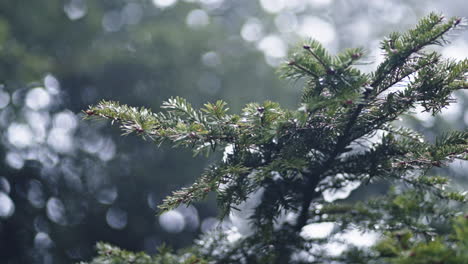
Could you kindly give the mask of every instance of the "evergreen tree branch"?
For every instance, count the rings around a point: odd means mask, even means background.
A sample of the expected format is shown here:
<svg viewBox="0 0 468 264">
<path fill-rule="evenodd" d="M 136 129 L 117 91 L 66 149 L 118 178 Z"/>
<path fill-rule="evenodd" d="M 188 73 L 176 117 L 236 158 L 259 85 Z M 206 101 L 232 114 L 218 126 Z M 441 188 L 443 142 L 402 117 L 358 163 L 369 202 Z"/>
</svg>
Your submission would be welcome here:
<svg viewBox="0 0 468 264">
<path fill-rule="evenodd" d="M 390 87 L 386 86 L 378 88 L 384 79 L 394 75 L 394 72 L 406 62 L 409 57 L 418 52 L 426 46 L 436 44 L 441 45 L 445 42 L 441 42 L 443 36 L 453 29 L 462 25 L 462 21 L 461 18 L 453 17 L 444 22 L 444 16 L 432 13 L 421 20 L 417 26 L 405 34 L 392 33 L 388 39 L 382 42 L 381 46 L 387 53 L 387 58 L 378 68 L 374 76 L 374 80 L 370 86 L 375 88 L 374 97 Z"/>
<path fill-rule="evenodd" d="M 318 41 L 310 41 L 291 54 L 291 61 L 282 67 L 284 77 L 295 79 L 305 78 L 305 87 L 297 110 L 285 110 L 273 102 L 247 104 L 240 115 L 229 115 L 225 102 L 207 103 L 200 111 L 192 107 L 184 98 L 172 98 L 163 104 L 164 112 L 153 113 L 144 108 L 136 108 L 104 101 L 86 111 L 87 116 L 109 119 L 120 124 L 126 134 L 134 132 L 158 143 L 166 142 L 194 148 L 195 153 L 212 150 L 218 146 L 229 146 L 233 150 L 225 153 L 224 162 L 210 168 L 191 186 L 181 189 L 165 199 L 159 209 L 166 211 L 204 198 L 211 191 L 216 192 L 222 218 L 240 207 L 255 195 L 261 197 L 249 216 L 254 233 L 231 244 L 226 236 L 214 236 L 205 252 L 214 263 L 289 263 L 297 253 L 307 251 L 314 260 L 297 259 L 294 263 L 311 263 L 329 260 L 342 261 L 352 259 L 371 260 L 377 263 L 383 258 L 353 251 L 358 255 L 329 256 L 323 252 L 310 250 L 316 245 L 320 246 L 329 243 L 330 239 L 304 239 L 301 234 L 307 224 L 334 221 L 339 225 L 332 235 L 344 232 L 352 225 L 371 230 L 377 225 L 389 232 L 399 232 L 403 229 L 412 231 L 419 240 L 441 237 L 441 233 L 435 226 L 421 221 L 421 217 L 442 213 L 445 221 L 457 212 L 443 205 L 450 201 L 461 204 L 467 201 L 466 193 L 453 191 L 447 177 L 430 175 L 431 168 L 445 166 L 456 159 L 468 160 L 468 132 L 450 132 L 438 138 L 434 144 L 426 143 L 421 136 L 407 129 L 393 127 L 389 124 L 418 105 L 435 114 L 453 101 L 450 96 L 453 92 L 467 87 L 468 61 L 443 60 L 437 52 L 425 53 L 425 46 L 447 44 L 446 35 L 463 24 L 460 18 L 446 19 L 439 15 L 431 14 L 406 33 L 393 33 L 381 45 L 387 56 L 373 74 L 364 74 L 354 67 L 363 55 L 363 49 L 348 49 L 335 56 L 330 56 Z M 366 184 L 376 179 L 382 179 L 410 192 L 392 193 L 385 199 L 352 205 L 328 204 L 321 198 L 325 191 L 338 190 L 351 183 Z M 285 214 L 294 214 L 294 220 L 282 220 Z"/>
</svg>

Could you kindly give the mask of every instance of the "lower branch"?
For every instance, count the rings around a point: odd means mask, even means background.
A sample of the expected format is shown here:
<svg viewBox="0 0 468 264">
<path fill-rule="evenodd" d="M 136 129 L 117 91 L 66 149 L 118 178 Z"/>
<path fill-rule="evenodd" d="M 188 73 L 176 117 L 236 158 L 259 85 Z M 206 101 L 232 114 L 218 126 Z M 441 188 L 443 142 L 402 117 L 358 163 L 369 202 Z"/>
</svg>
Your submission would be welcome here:
<svg viewBox="0 0 468 264">
<path fill-rule="evenodd" d="M 307 221 L 309 217 L 309 208 L 312 201 L 320 195 L 320 193 L 316 192 L 315 189 L 320 181 L 318 181 L 319 177 L 318 176 L 316 179 L 308 178 L 309 179 L 308 184 L 304 187 L 303 194 L 303 199 L 300 210 L 299 215 L 297 219 L 295 227 L 295 231 L 300 232 L 302 229 L 307 223 Z"/>
</svg>

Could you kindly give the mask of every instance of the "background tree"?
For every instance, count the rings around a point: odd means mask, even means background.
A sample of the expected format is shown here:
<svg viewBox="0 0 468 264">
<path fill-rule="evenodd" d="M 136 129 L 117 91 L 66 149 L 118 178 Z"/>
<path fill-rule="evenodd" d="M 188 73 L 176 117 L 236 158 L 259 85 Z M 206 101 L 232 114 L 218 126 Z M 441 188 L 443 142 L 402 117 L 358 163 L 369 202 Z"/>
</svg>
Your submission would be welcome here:
<svg viewBox="0 0 468 264">
<path fill-rule="evenodd" d="M 253 49 L 231 53 L 241 45 L 239 40 L 229 40 L 221 23 L 201 24 L 188 24 L 185 19 L 191 11 L 197 10 L 206 16 L 209 8 L 198 3 L 181 3 L 163 8 L 150 1 L 105 1 L 97 3 L 86 1 L 47 1 L 47 3 L 0 3 L 0 28 L 2 53 L 0 64 L 3 85 L 0 93 L 2 118 L 2 192 L 8 197 L 5 203 L 0 203 L 3 209 L 1 235 L 1 259 L 7 262 L 65 263 L 90 258 L 96 241 L 105 240 L 135 250 L 155 251 L 156 245 L 166 241 L 176 246 L 186 246 L 198 233 L 203 220 L 216 214 L 214 205 L 177 212 L 185 225 L 169 230 L 154 217 L 155 204 L 176 186 L 185 184 L 192 176 L 193 171 L 201 171 L 206 160 L 192 158 L 190 152 L 182 153 L 169 149 L 155 152 L 153 146 L 138 146 L 131 140 L 122 141 L 118 133 L 113 134 L 98 124 L 80 123 L 78 113 L 87 105 L 99 98 L 110 97 L 132 101 L 155 107 L 170 94 L 186 94 L 198 101 L 219 96 L 228 97 L 237 91 L 246 94 L 247 83 L 255 83 L 264 88 L 257 91 L 259 98 L 267 88 L 273 96 L 280 87 L 277 81 L 261 77 L 273 74 L 273 69 L 261 62 L 262 54 Z M 238 60 L 252 61 L 249 67 L 238 67 Z M 247 78 L 242 78 L 244 71 L 254 72 Z M 116 155 L 116 149 L 124 150 L 125 155 Z M 184 69 L 183 76 L 173 69 Z M 221 56 L 220 49 L 230 51 Z M 130 160 L 141 160 L 141 164 L 135 164 Z M 176 166 L 184 161 L 185 167 Z M 216 13 L 220 9 L 209 9 Z"/>
<path fill-rule="evenodd" d="M 164 112 L 153 113 L 146 108 L 136 108 L 110 101 L 103 101 L 85 112 L 88 116 L 107 119 L 119 123 L 125 134 L 136 133 L 159 144 L 170 141 L 173 145 L 193 148 L 195 154 L 212 152 L 218 148 L 226 148 L 224 161 L 211 166 L 190 186 L 175 192 L 164 200 L 160 208 L 163 212 L 200 200 L 212 191 L 216 193 L 221 219 L 237 210 L 244 210 L 252 233 L 231 238 L 236 231 L 228 227 L 206 234 L 188 254 L 183 254 L 178 258 L 165 252 L 152 260 L 144 254 L 136 256 L 102 245 L 101 256 L 94 263 L 127 261 L 132 258 L 143 263 L 164 263 L 166 254 L 175 261 L 190 263 L 213 261 L 217 263 L 325 263 L 333 261 L 362 263 L 392 261 L 404 263 L 415 258 L 422 263 L 438 261 L 446 263 L 461 263 L 467 261 L 464 243 L 468 225 L 466 217 L 459 217 L 452 230 L 451 221 L 465 210 L 466 192 L 459 192 L 449 184 L 447 177 L 432 175 L 431 168 L 444 166 L 456 159 L 468 160 L 468 131 L 453 131 L 436 138 L 435 142 L 429 142 L 416 132 L 392 124 L 398 117 L 419 105 L 426 111 L 436 115 L 452 101 L 451 94 L 455 91 L 467 88 L 468 60 L 456 61 L 444 58 L 428 46 L 447 44 L 447 35 L 463 26 L 462 18 L 455 17 L 447 19 L 440 15 L 433 13 L 420 20 L 417 26 L 404 33 L 393 33 L 380 43 L 385 57 L 374 72 L 367 74 L 354 67 L 364 56 L 363 49 L 347 49 L 334 56 L 329 54 L 320 43 L 314 40 L 308 41 L 292 52 L 289 62 L 281 68 L 284 77 L 305 82 L 298 110 L 285 110 L 278 104 L 270 101 L 247 104 L 240 115 L 229 115 L 226 102 L 207 103 L 199 111 L 181 97 L 174 97 L 163 103 Z M 325 193 L 378 181 L 388 182 L 395 185 L 388 195 L 356 203 L 327 202 Z M 332 243 L 348 244 L 339 237 L 353 229 L 376 232 L 389 237 L 390 241 L 384 240 L 375 246 L 374 252 L 355 248 L 338 255 L 331 254 L 324 248 Z M 332 221 L 333 235 L 326 238 L 317 238 L 308 228 Z M 256 204 L 246 206 L 252 198 L 258 197 Z M 444 246 L 445 242 L 455 246 Z"/>
</svg>

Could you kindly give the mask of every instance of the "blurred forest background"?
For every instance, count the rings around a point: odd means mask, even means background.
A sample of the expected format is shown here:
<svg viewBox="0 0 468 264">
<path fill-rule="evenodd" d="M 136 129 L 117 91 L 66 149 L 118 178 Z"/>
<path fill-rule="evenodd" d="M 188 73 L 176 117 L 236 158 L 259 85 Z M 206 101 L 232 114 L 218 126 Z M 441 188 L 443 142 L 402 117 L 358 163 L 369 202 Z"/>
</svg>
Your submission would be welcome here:
<svg viewBox="0 0 468 264">
<path fill-rule="evenodd" d="M 232 111 L 239 111 L 244 104 L 254 101 L 272 100 L 294 108 L 302 85 L 279 80 L 275 73 L 275 67 L 285 60 L 288 48 L 302 38 L 314 37 L 334 52 L 349 47 L 362 46 L 368 50 L 368 64 L 362 66 L 362 70 L 371 69 L 380 58 L 379 40 L 389 32 L 406 29 L 429 11 L 468 17 L 468 6 L 465 1 L 385 0 L 234 0 L 50 0 L 46 1 L 0 1 L 0 258 L 3 263 L 71 263 L 89 259 L 95 254 L 93 247 L 97 241 L 106 241 L 130 250 L 144 250 L 153 254 L 159 244 L 165 243 L 176 248 L 188 246 L 197 235 L 217 224 L 215 199 L 188 207 L 182 207 L 161 216 L 156 216 L 156 206 L 170 192 L 192 182 L 214 158 L 192 157 L 190 150 L 173 149 L 166 146 L 159 148 L 134 136 L 121 137 L 118 130 L 100 122 L 82 122 L 80 111 L 104 98 L 158 110 L 162 101 L 172 96 L 183 96 L 196 106 L 219 99 L 229 101 Z M 450 129 L 463 130 L 468 126 L 468 92 L 455 94 L 459 104 L 451 106 L 436 118 L 429 115 L 408 116 L 401 122 L 424 133 L 429 140 L 438 134 Z M 445 55 L 456 58 L 468 57 L 468 34 L 464 32 L 452 39 L 453 43 L 442 51 Z M 461 189 L 468 186 L 468 165 L 460 162 L 439 173 L 451 174 Z M 378 193 L 382 186 L 376 185 L 373 191 Z M 358 195 L 352 194 L 349 199 L 360 199 Z"/>
</svg>

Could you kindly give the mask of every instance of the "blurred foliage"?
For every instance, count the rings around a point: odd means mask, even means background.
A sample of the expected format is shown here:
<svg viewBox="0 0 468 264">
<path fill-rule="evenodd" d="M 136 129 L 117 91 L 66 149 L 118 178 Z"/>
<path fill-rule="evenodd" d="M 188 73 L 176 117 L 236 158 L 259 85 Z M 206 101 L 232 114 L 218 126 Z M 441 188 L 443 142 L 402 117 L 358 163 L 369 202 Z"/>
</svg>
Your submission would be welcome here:
<svg viewBox="0 0 468 264">
<path fill-rule="evenodd" d="M 467 241 L 468 237 L 468 216 L 460 216 L 454 219 L 452 229 L 448 236 L 442 236 L 430 241 L 423 242 L 413 239 L 413 234 L 408 231 L 403 231 L 391 234 L 381 241 L 375 246 L 375 250 L 387 259 L 391 263 L 403 264 L 416 263 L 448 263 L 446 264 L 464 263 L 468 261 L 468 245 Z"/>
<path fill-rule="evenodd" d="M 98 243 L 97 247 L 100 257 L 94 259 L 90 264 L 98 263 L 121 264 L 131 263 L 140 264 L 207 264 L 208 262 L 192 253 L 188 252 L 184 253 L 174 254 L 171 249 L 164 246 L 158 247 L 158 254 L 154 256 L 150 256 L 142 252 L 136 253 L 131 252 L 123 250 L 114 246 L 109 245 L 104 243 Z"/>
<path fill-rule="evenodd" d="M 8 195 L 13 202 L 15 213 L 2 221 L 1 258 L 11 263 L 36 261 L 47 263 L 89 258 L 96 240 L 105 240 L 130 249 L 154 252 L 158 244 L 164 241 L 178 247 L 188 244 L 198 234 L 202 219 L 215 214 L 215 209 L 211 206 L 181 210 L 185 224 L 183 235 L 175 236 L 158 225 L 154 205 L 174 188 L 187 183 L 209 160 L 191 158 L 191 153 L 176 153 L 168 148 L 158 151 L 149 145 L 137 146 L 131 138 L 124 140 L 102 128 L 102 123 L 79 124 L 76 113 L 99 98 L 113 98 L 155 107 L 166 97 L 179 94 L 189 95 L 195 102 L 211 98 L 231 98 L 239 104 L 247 100 L 247 91 L 254 92 L 254 97 L 263 99 L 265 95 L 278 98 L 282 94 L 278 80 L 264 77 L 272 75 L 273 69 L 261 62 L 262 54 L 251 48 L 239 49 L 243 44 L 239 38 L 230 38 L 231 31 L 226 30 L 227 17 L 220 13 L 214 15 L 210 24 L 204 27 L 191 27 L 186 24 L 186 15 L 195 8 L 201 10 L 200 4 L 184 3 L 165 9 L 159 8 L 150 1 L 52 1 L 43 2 L 0 2 L 0 25 L 2 92 L 12 102 L 2 110 L 2 126 L 6 131 L 1 155 L 7 162 L 2 164 L 2 174 L 11 191 Z M 64 132 L 59 121 L 71 122 L 71 128 Z M 229 17 L 229 21 L 236 24 L 235 17 Z M 19 147 L 16 140 L 25 143 Z M 116 221 L 111 228 L 109 221 Z M 258 88 L 254 91 L 249 88 L 253 86 Z"/>
</svg>

